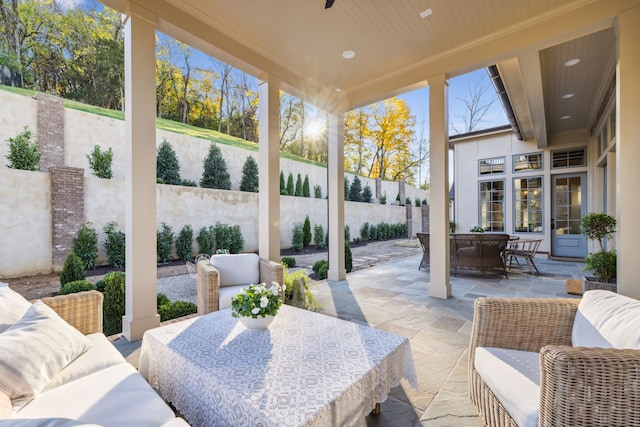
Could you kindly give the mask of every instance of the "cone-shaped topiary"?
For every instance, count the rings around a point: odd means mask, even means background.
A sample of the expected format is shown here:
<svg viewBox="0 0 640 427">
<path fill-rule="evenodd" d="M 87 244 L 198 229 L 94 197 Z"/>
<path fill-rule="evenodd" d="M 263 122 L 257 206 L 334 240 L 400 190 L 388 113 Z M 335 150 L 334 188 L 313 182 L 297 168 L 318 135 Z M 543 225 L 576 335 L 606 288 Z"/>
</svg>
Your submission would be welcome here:
<svg viewBox="0 0 640 427">
<path fill-rule="evenodd" d="M 308 215 L 307 215 L 304 222 L 303 227 L 303 247 L 308 247 L 312 239 L 310 220 Z"/>
<path fill-rule="evenodd" d="M 202 178 L 199 185 L 204 188 L 208 188 L 230 190 L 231 188 L 230 176 L 228 172 L 226 163 L 222 155 L 220 150 L 214 142 L 210 146 L 208 155 L 204 161 L 204 168 Z"/>
<path fill-rule="evenodd" d="M 287 183 L 286 190 L 288 195 L 293 196 L 295 193 L 294 184 L 294 180 L 292 172 L 291 174 L 290 172 L 287 179 Z"/>
<path fill-rule="evenodd" d="M 303 184 L 302 192 L 303 197 L 310 197 L 310 187 L 309 182 L 308 175 L 305 175 L 304 181 Z"/>
<path fill-rule="evenodd" d="M 241 182 L 240 183 L 240 190 L 248 192 L 259 192 L 259 176 L 258 165 L 253 156 L 248 156 L 243 166 Z"/>
<path fill-rule="evenodd" d="M 181 185 L 180 170 L 180 165 L 176 153 L 169 142 L 164 138 L 157 150 L 157 155 L 156 170 L 157 178 L 161 178 L 165 184 L 174 185 Z"/>
<path fill-rule="evenodd" d="M 287 193 L 285 181 L 284 174 L 281 170 L 280 175 L 280 194 L 283 195 L 287 195 Z"/>
</svg>

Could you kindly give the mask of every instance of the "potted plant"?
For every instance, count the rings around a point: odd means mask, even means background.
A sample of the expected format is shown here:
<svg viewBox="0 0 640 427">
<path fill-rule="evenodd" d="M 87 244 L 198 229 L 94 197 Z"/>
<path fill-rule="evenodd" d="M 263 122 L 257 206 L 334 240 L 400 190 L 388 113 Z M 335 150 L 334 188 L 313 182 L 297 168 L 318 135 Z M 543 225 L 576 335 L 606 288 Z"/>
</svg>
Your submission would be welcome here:
<svg viewBox="0 0 640 427">
<path fill-rule="evenodd" d="M 586 276 L 582 292 L 593 289 L 604 289 L 617 292 L 616 277 L 616 251 L 606 251 L 604 242 L 612 237 L 616 230 L 616 220 L 611 216 L 604 213 L 590 213 L 582 217 L 581 222 L 581 233 L 585 235 L 588 240 L 594 240 L 598 242 L 600 250 L 589 254 L 585 259 L 585 271 L 590 271 L 594 276 Z"/>
<path fill-rule="evenodd" d="M 264 282 L 257 285 L 252 284 L 237 295 L 231 298 L 231 302 L 232 316 L 238 318 L 248 329 L 266 329 L 273 320 L 279 309 L 282 304 L 281 295 L 281 289 L 278 283 L 274 281 L 269 288 Z"/>
<path fill-rule="evenodd" d="M 485 231 L 485 230 L 482 226 L 478 225 L 472 225 L 470 228 L 470 232 L 473 233 L 484 233 Z"/>
</svg>

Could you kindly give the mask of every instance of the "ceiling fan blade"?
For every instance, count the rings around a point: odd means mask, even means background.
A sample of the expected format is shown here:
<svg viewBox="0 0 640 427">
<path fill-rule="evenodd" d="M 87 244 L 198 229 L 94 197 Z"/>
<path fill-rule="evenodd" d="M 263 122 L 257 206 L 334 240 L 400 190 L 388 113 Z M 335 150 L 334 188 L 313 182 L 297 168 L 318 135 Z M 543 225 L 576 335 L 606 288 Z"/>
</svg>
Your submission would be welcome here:
<svg viewBox="0 0 640 427">
<path fill-rule="evenodd" d="M 335 0 L 327 0 L 326 2 L 325 9 L 331 8 L 334 3 Z"/>
</svg>

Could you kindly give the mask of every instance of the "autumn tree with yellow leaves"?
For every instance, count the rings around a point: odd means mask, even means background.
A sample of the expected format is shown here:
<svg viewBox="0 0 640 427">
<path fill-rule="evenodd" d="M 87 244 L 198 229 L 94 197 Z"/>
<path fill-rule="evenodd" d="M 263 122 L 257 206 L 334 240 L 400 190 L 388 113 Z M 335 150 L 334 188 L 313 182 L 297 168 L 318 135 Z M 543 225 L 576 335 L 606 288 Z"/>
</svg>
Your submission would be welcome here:
<svg viewBox="0 0 640 427">
<path fill-rule="evenodd" d="M 365 175 L 371 178 L 379 178 L 395 181 L 402 179 L 412 184 L 415 180 L 415 168 L 424 159 L 414 154 L 412 149 L 415 133 L 415 119 L 405 101 L 394 97 L 372 105 L 348 112 L 345 116 L 345 168 L 353 172 Z"/>
</svg>

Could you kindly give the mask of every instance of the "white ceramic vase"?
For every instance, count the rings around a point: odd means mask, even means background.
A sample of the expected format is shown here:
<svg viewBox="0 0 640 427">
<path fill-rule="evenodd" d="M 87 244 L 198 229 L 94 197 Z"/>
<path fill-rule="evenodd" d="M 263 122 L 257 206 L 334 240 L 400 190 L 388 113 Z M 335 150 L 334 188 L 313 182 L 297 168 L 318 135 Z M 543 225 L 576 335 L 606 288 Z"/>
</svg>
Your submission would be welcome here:
<svg viewBox="0 0 640 427">
<path fill-rule="evenodd" d="M 244 326 L 248 329 L 259 330 L 263 330 L 268 328 L 268 327 L 275 318 L 275 316 L 269 315 L 264 317 L 259 316 L 255 319 L 251 317 L 240 317 L 240 320 Z"/>
</svg>

